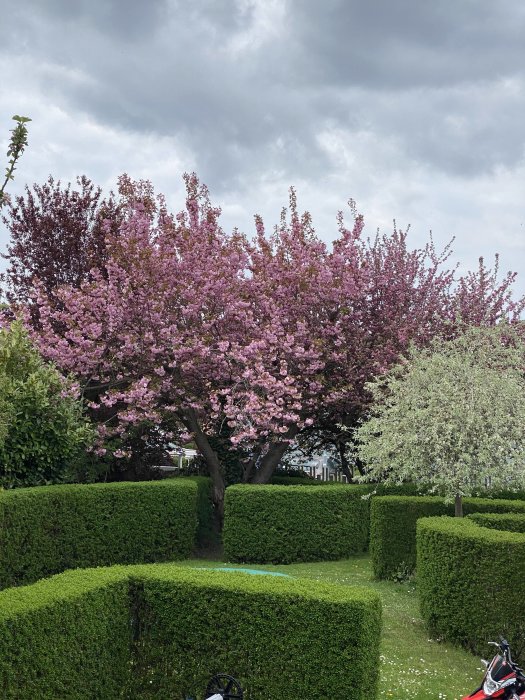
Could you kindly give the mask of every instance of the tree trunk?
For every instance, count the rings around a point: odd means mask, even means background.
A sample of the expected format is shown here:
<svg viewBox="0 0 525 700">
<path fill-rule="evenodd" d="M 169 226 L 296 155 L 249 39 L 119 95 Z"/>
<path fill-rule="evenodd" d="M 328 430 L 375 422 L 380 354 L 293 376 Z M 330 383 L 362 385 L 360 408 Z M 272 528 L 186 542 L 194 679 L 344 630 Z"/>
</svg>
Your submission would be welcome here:
<svg viewBox="0 0 525 700">
<path fill-rule="evenodd" d="M 191 409 L 186 410 L 182 419 L 185 426 L 190 430 L 194 437 L 195 442 L 205 461 L 212 481 L 212 500 L 216 510 L 217 519 L 220 530 L 222 530 L 224 515 L 224 503 L 225 485 L 220 463 L 216 453 L 211 446 L 207 437 L 200 427 L 195 411 Z"/>
<path fill-rule="evenodd" d="M 244 464 L 242 480 L 242 483 L 249 483 L 252 479 L 255 472 L 257 462 L 260 456 L 261 451 L 258 447 L 247 461 Z"/>
<path fill-rule="evenodd" d="M 265 484 L 269 482 L 274 472 L 286 451 L 289 447 L 289 443 L 285 442 L 279 442 L 277 443 L 272 443 L 267 452 L 262 459 L 260 466 L 254 474 L 251 483 L 261 484 Z"/>
<path fill-rule="evenodd" d="M 463 517 L 463 506 L 462 497 L 460 494 L 456 494 L 455 499 L 455 517 Z"/>
<path fill-rule="evenodd" d="M 262 459 L 259 467 L 254 474 L 251 483 L 261 484 L 265 484 L 269 482 L 275 470 L 279 464 L 286 451 L 290 448 L 290 444 L 288 441 L 271 443 L 268 450 Z M 294 425 L 288 431 L 284 437 L 288 438 L 293 438 L 297 434 L 298 430 Z"/>
<path fill-rule="evenodd" d="M 348 460 L 346 456 L 345 443 L 343 442 L 339 442 L 338 445 L 339 452 L 341 464 L 341 468 L 343 473 L 346 477 L 349 483 L 353 480 L 353 475 L 350 469 Z"/>
</svg>

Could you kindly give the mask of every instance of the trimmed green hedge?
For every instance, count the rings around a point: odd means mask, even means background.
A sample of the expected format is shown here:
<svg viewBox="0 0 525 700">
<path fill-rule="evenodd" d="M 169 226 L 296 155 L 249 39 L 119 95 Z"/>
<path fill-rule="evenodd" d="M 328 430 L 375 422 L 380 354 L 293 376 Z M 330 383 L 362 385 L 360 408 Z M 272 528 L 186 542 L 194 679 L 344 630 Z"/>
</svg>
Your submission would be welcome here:
<svg viewBox="0 0 525 700">
<path fill-rule="evenodd" d="M 27 586 L 0 591 L 0 696 L 6 700 L 57 700 L 61 698 L 74 700 L 123 698 L 120 691 L 130 685 L 130 640 L 129 585 L 126 577 L 116 566 L 115 570 L 92 570 L 70 572 Z"/>
<path fill-rule="evenodd" d="M 271 485 L 309 485 L 307 486 L 323 485 L 327 483 L 334 483 L 332 482 L 325 482 L 308 477 L 290 476 L 282 475 L 273 475 L 271 481 Z"/>
<path fill-rule="evenodd" d="M 330 560 L 343 558 L 366 550 L 368 541 L 369 499 L 363 497 L 367 492 L 367 486 L 352 486 L 340 484 L 331 484 L 319 486 L 239 485 L 231 486 L 226 491 L 223 537 L 225 556 L 230 561 L 288 563 L 298 561 Z"/>
<path fill-rule="evenodd" d="M 374 575 L 377 579 L 402 578 L 409 576 L 414 572 L 416 563 L 416 521 L 422 517 L 454 514 L 454 504 L 446 504 L 442 498 L 426 496 L 422 497 L 382 496 L 372 498 L 370 514 L 370 550 Z M 512 512 L 525 513 L 525 502 L 494 499 L 467 499 L 463 500 L 465 514 L 477 512 Z"/>
<path fill-rule="evenodd" d="M 525 491 L 521 490 L 517 490 L 493 489 L 488 490 L 484 490 L 479 492 L 476 492 L 472 495 L 478 498 L 488 498 L 502 500 L 518 500 L 525 501 Z"/>
<path fill-rule="evenodd" d="M 480 526 L 499 530 L 525 533 L 525 513 L 475 513 L 466 517 L 473 520 Z"/>
<path fill-rule="evenodd" d="M 421 613 L 432 634 L 460 644 L 476 654 L 486 653 L 487 640 L 497 640 L 501 634 L 509 640 L 515 657 L 525 662 L 525 533 L 505 532 L 480 526 L 470 518 L 441 517 L 420 519 L 417 524 L 417 576 Z"/>
<path fill-rule="evenodd" d="M 101 698 L 105 700 L 201 697 L 211 676 L 222 671 L 236 676 L 246 689 L 246 700 L 283 700 L 341 698 L 367 700 L 377 694 L 381 613 L 379 595 L 367 589 L 325 584 L 306 580 L 193 569 L 167 564 L 70 571 L 32 585 L 0 592 L 0 685 L 4 700 L 41 700 Z"/>
<path fill-rule="evenodd" d="M 313 486 L 336 485 L 343 485 L 351 489 L 357 488 L 362 492 L 364 491 L 373 495 L 418 495 L 427 493 L 427 488 L 417 486 L 410 483 L 397 484 L 369 483 L 365 483 L 361 484 L 318 480 L 307 477 L 301 477 L 274 475 L 271 480 L 271 485 L 292 485 Z"/>
<path fill-rule="evenodd" d="M 194 546 L 197 523 L 197 485 L 191 480 L 167 480 L 150 482 L 125 482 L 105 484 L 49 486 L 11 490 L 0 493 L 0 588 L 28 583 L 69 568 L 126 563 L 150 562 L 186 558 L 190 555 Z"/>
</svg>

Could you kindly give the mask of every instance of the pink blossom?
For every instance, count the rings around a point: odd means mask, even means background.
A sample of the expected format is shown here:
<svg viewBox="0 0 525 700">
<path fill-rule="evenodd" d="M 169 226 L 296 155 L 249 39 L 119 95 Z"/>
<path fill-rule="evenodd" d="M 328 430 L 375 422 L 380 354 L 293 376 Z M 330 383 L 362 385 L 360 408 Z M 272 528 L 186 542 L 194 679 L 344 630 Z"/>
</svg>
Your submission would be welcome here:
<svg viewBox="0 0 525 700">
<path fill-rule="evenodd" d="M 227 425 L 233 444 L 269 455 L 268 445 L 287 445 L 298 433 L 314 429 L 335 437 L 337 424 L 356 422 L 370 403 L 366 383 L 396 362 L 413 342 L 423 346 L 435 335 L 456 333 L 462 323 L 493 323 L 502 318 L 515 319 L 525 304 L 509 300 L 512 275 L 500 283 L 483 267 L 455 283 L 454 272 L 444 268 L 448 252 L 438 256 L 431 243 L 419 251 L 408 248 L 406 232 L 395 230 L 370 242 L 363 236 L 364 219 L 357 215 L 349 230 L 339 216 L 339 233 L 331 251 L 314 232 L 308 213 L 299 215 L 293 190 L 288 215 L 269 236 L 260 217 L 256 218 L 256 236 L 251 242 L 237 232 L 227 235 L 219 226 L 220 210 L 211 206 L 206 188 L 192 175 L 186 177 L 187 198 L 185 211 L 155 220 L 140 206 L 123 222 L 118 238 L 107 240 L 108 258 L 104 274 L 97 270 L 78 288 L 65 286 L 54 291 L 58 306 L 38 284 L 34 294 L 40 310 L 40 327 L 32 332 L 44 355 L 65 373 L 75 375 L 95 419 L 106 421 L 100 439 L 125 438 L 139 425 L 159 426 L 181 443 L 193 438 L 209 448 L 208 438 Z"/>
</svg>

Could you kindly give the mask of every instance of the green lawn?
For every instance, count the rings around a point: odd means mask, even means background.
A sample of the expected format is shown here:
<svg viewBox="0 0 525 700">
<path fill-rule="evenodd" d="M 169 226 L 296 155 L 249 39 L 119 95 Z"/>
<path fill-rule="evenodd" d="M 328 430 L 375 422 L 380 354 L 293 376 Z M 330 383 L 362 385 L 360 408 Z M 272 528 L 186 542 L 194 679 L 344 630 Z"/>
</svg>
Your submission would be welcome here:
<svg viewBox="0 0 525 700">
<path fill-rule="evenodd" d="M 249 567 L 281 572 L 296 576 L 349 585 L 357 584 L 371 587 L 381 595 L 383 606 L 383 630 L 381 654 L 381 677 L 378 699 L 391 698 L 398 700 L 457 700 L 476 688 L 482 676 L 480 660 L 458 648 L 430 639 L 419 614 L 415 584 L 372 581 L 370 560 L 368 556 L 359 556 L 343 561 L 274 566 L 269 565 Z M 199 560 L 183 561 L 181 565 L 202 566 L 224 566 L 223 562 Z M 490 647 L 486 652 L 490 656 Z"/>
</svg>

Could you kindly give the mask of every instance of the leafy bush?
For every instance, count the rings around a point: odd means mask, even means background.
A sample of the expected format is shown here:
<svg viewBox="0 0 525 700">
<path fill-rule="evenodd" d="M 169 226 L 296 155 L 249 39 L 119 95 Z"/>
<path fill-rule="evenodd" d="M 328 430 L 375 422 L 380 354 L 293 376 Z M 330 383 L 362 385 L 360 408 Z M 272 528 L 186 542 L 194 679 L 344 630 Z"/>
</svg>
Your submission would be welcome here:
<svg viewBox="0 0 525 700">
<path fill-rule="evenodd" d="M 0 493 L 0 587 L 14 586 L 30 582 L 68 568 L 126 563 L 152 562 L 188 557 L 194 546 L 197 522 L 197 485 L 190 480 L 167 480 L 154 482 L 125 482 L 105 484 L 67 485 L 20 489 Z"/>
<path fill-rule="evenodd" d="M 516 532 L 504 532 L 479 526 L 475 521 L 469 518 L 441 518 L 423 518 L 417 522 L 417 575 L 421 612 L 431 633 L 460 644 L 476 654 L 486 653 L 487 640 L 497 640 L 501 634 L 509 640 L 516 658 L 525 661 L 525 581 L 523 575 L 525 568 L 525 534 Z"/>
<path fill-rule="evenodd" d="M 369 501 L 363 497 L 369 491 L 369 487 L 328 484 L 322 486 L 236 485 L 226 490 L 223 539 L 226 556 L 230 561 L 287 563 L 297 561 L 308 561 L 338 559 L 367 550 L 368 541 Z"/>
<path fill-rule="evenodd" d="M 126 576 L 119 567 L 107 570 L 70 572 L 29 586 L 0 592 L 0 663 L 1 695 L 4 700 L 43 700 L 99 698 L 110 700 L 122 697 L 121 689 L 129 685 L 130 612 L 129 607 L 129 587 Z"/>
<path fill-rule="evenodd" d="M 67 395 L 67 386 L 61 376 L 52 366 L 45 363 L 34 348 L 20 324 L 14 323 L 9 327 L 0 329 L 0 484 L 4 486 L 26 486 L 69 481 L 74 473 L 72 465 L 91 439 L 91 432 L 83 416 L 80 402 Z"/>
<path fill-rule="evenodd" d="M 517 489 L 485 489 L 481 490 L 478 490 L 472 495 L 477 498 L 489 498 L 507 500 L 518 500 L 525 501 L 525 491 Z"/>
<path fill-rule="evenodd" d="M 118 567 L 71 571 L 27 587 L 0 592 L 0 674 L 4 700 L 40 700 L 96 698 L 145 700 L 149 698 L 200 697 L 210 677 L 217 672 L 231 672 L 246 688 L 246 700 L 283 700 L 341 698 L 363 700 L 376 696 L 378 672 L 381 613 L 379 595 L 367 589 L 319 583 L 305 580 L 192 569 L 170 565 Z"/>
<path fill-rule="evenodd" d="M 525 533 L 525 513 L 475 513 L 468 516 L 468 518 L 473 520 L 479 525 L 483 527 L 506 531 L 518 532 Z"/>
<path fill-rule="evenodd" d="M 437 497 L 382 496 L 373 498 L 371 503 L 370 518 L 370 550 L 374 575 L 377 579 L 386 579 L 398 576 L 400 570 L 405 570 L 409 576 L 414 572 L 416 563 L 416 521 L 422 517 L 454 514 L 454 504 L 447 504 L 444 499 Z M 517 512 L 525 513 L 525 501 L 492 499 L 481 499 L 473 498 L 464 500 L 463 506 L 465 513 L 484 512 Z"/>
<path fill-rule="evenodd" d="M 306 485 L 310 486 L 315 485 L 322 485 L 334 482 L 325 482 L 318 480 L 312 478 L 308 476 L 302 476 L 283 474 L 274 474 L 271 480 L 271 484 L 276 485 Z"/>
</svg>

